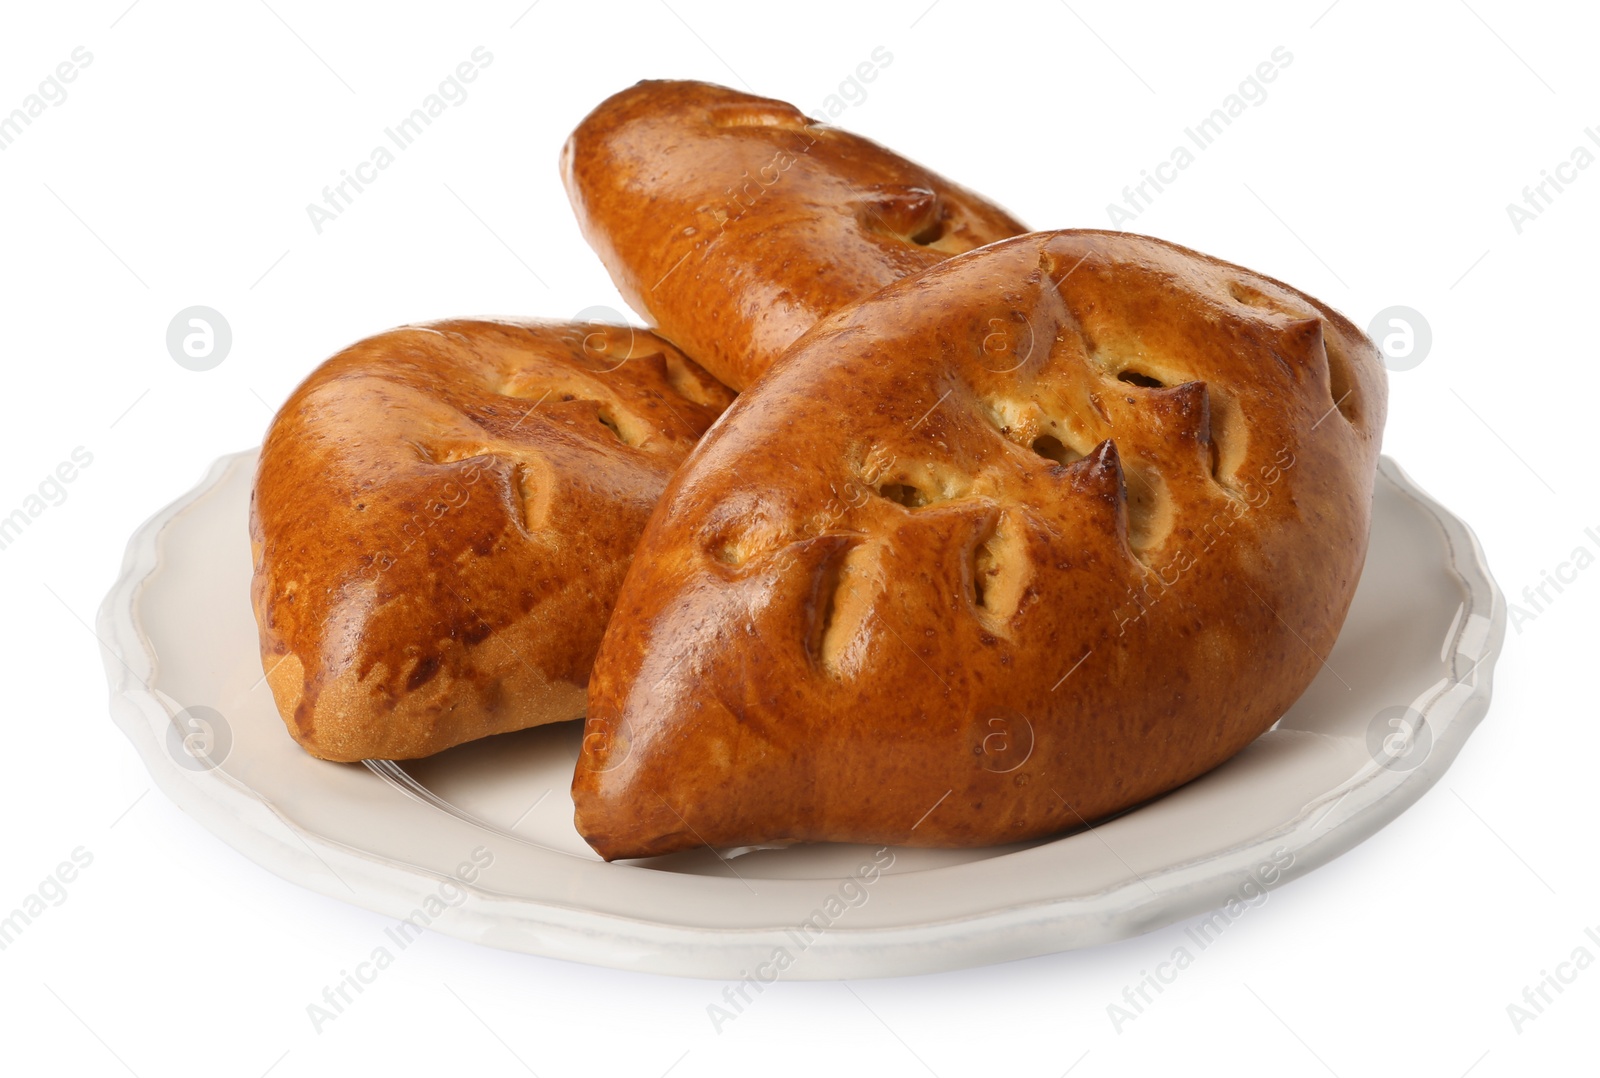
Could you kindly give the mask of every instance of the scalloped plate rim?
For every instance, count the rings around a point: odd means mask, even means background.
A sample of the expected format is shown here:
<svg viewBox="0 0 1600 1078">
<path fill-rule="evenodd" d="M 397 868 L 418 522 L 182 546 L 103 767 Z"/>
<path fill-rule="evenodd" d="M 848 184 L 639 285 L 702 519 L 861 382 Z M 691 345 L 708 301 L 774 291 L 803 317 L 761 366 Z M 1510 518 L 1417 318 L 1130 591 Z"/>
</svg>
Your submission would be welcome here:
<svg viewBox="0 0 1600 1078">
<path fill-rule="evenodd" d="M 993 906 L 962 916 L 873 928 L 831 927 L 804 951 L 804 963 L 785 978 L 816 979 L 905 975 L 968 967 L 1128 939 L 1217 907 L 1240 886 L 1265 852 L 1295 838 L 1295 862 L 1284 874 L 1284 883 L 1315 869 L 1379 831 L 1435 785 L 1489 709 L 1493 666 L 1504 640 L 1507 607 L 1471 528 L 1418 487 L 1391 457 L 1383 456 L 1378 472 L 1437 522 L 1445 541 L 1448 568 L 1463 587 L 1465 610 L 1483 617 L 1481 651 L 1462 679 L 1435 685 L 1415 701 L 1436 737 L 1423 764 L 1402 774 L 1375 765 L 1328 791 L 1293 818 L 1242 842 L 1088 894 Z M 261 795 L 224 772 L 184 770 L 165 752 L 154 715 L 169 723 L 175 708 L 149 687 L 160 675 L 160 659 L 139 618 L 139 598 L 161 565 L 166 530 L 256 454 L 252 448 L 214 460 L 196 486 L 150 517 L 129 539 L 120 573 L 96 617 L 114 717 L 164 794 L 226 843 L 286 880 L 386 916 L 402 918 L 447 874 L 359 848 L 293 822 Z M 459 938 L 522 952 L 625 969 L 734 980 L 783 943 L 784 926 L 708 928 L 538 901 L 472 884 L 461 885 L 464 902 L 431 927 Z M 1459 652 L 1470 618 L 1461 618 L 1448 645 L 1451 670 L 1472 656 Z M 268 833 L 270 815 L 294 841 Z M 1358 794 L 1332 824 L 1322 822 Z M 360 880 L 364 894 L 355 894 L 347 879 Z M 332 878 L 327 856 L 344 870 Z M 1317 834 L 1306 833 L 1315 814 Z M 637 866 L 608 866 L 639 873 Z"/>
</svg>

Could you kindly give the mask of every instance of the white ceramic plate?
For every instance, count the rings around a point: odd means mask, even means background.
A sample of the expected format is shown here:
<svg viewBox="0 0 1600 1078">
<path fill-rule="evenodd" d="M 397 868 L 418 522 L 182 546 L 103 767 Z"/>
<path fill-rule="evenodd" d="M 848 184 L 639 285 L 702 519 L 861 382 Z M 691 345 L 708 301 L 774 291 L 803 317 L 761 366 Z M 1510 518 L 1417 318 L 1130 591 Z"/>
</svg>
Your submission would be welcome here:
<svg viewBox="0 0 1600 1078">
<path fill-rule="evenodd" d="M 574 722 L 490 739 L 407 765 L 332 764 L 309 757 L 287 736 L 264 681 L 249 598 L 248 501 L 256 453 L 219 459 L 196 490 L 155 516 L 131 538 L 122 573 L 99 613 L 115 716 L 165 793 L 224 840 L 284 878 L 394 918 L 493 946 L 617 967 L 726 979 L 868 977 L 933 971 L 1048 953 L 1129 937 L 1211 909 L 1220 916 L 1342 853 L 1392 820 L 1438 779 L 1488 708 L 1492 667 L 1504 634 L 1505 607 L 1470 529 L 1420 491 L 1387 457 L 1379 470 L 1370 554 L 1348 621 L 1320 676 L 1280 723 L 1230 762 L 1178 791 L 1087 831 L 1047 841 L 985 850 L 941 851 L 820 845 L 726 855 L 707 850 L 638 862 L 603 863 L 574 831 L 568 787 L 581 732 Z"/>
</svg>

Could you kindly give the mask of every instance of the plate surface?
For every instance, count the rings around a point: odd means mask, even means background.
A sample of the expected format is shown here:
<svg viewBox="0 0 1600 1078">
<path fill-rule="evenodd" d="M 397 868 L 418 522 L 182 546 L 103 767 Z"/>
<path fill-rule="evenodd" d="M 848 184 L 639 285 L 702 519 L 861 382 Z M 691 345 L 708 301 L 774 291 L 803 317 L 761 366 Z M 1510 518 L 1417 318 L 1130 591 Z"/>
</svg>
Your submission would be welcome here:
<svg viewBox="0 0 1600 1078">
<path fill-rule="evenodd" d="M 582 731 L 575 722 L 497 737 L 408 764 L 334 764 L 308 757 L 286 734 L 264 679 L 249 598 L 251 561 L 246 522 L 256 452 L 218 460 L 196 490 L 155 516 L 132 537 L 121 576 L 99 612 L 114 714 L 161 788 L 189 813 L 252 860 L 294 882 L 403 921 L 492 946 L 616 967 L 722 979 L 870 977 L 928 972 L 1048 953 L 1130 937 L 1214 908 L 1219 916 L 1339 855 L 1392 820 L 1440 777 L 1488 707 L 1492 669 L 1504 635 L 1505 605 L 1468 527 L 1422 493 L 1388 457 L 1380 464 L 1370 553 L 1348 620 L 1318 679 L 1278 724 L 1231 761 L 1179 790 L 1092 829 L 1052 840 L 981 850 L 945 851 L 820 845 L 730 854 L 704 850 L 645 861 L 604 864 L 575 833 L 568 787 Z"/>
</svg>

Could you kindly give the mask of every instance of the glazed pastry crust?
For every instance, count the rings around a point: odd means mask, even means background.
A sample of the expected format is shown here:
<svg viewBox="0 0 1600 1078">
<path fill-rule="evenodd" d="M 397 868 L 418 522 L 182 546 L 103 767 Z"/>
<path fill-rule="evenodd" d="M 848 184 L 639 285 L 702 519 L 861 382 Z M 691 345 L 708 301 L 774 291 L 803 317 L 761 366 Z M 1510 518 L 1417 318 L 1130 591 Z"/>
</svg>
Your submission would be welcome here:
<svg viewBox="0 0 1600 1078">
<path fill-rule="evenodd" d="M 869 140 L 807 118 L 791 105 L 700 82 L 644 81 L 609 98 L 586 117 L 569 138 L 560 159 L 564 181 L 582 231 L 630 305 L 721 380 L 738 391 L 750 383 L 803 332 L 836 309 L 950 256 L 1025 231 L 1025 226 L 985 199 Z"/>
<path fill-rule="evenodd" d="M 675 349 L 646 331 L 613 326 L 531 322 L 452 321 L 401 328 L 360 342 L 324 363 L 292 395 L 275 417 L 262 450 L 252 496 L 253 599 L 268 682 L 291 735 L 314 756 L 341 761 L 417 758 L 478 737 L 580 716 L 594 654 L 637 539 L 665 481 L 733 395 Z"/>
<path fill-rule="evenodd" d="M 596 662 L 585 743 L 573 785 L 578 830 L 607 859 L 713 847 L 820 840 L 960 847 L 1026 840 L 1081 826 L 1171 790 L 1228 759 L 1273 724 L 1324 667 L 1363 567 L 1385 400 L 1385 374 L 1372 344 L 1343 316 L 1280 282 L 1162 241 L 1117 233 L 1070 231 L 1022 236 L 950 260 L 828 317 L 730 410 L 668 487 L 648 526 Z"/>
</svg>

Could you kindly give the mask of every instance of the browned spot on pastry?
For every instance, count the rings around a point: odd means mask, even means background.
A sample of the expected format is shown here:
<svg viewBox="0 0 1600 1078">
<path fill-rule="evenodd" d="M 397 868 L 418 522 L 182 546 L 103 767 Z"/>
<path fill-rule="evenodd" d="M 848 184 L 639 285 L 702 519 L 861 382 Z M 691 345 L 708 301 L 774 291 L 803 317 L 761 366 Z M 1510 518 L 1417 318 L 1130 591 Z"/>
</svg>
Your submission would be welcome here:
<svg viewBox="0 0 1600 1078">
<path fill-rule="evenodd" d="M 1113 440 L 1107 439 L 1098 445 L 1072 468 L 1071 472 L 1076 490 L 1090 495 L 1115 506 L 1124 506 L 1126 502 L 1125 481 L 1120 456 Z"/>
<path fill-rule="evenodd" d="M 429 682 L 439 671 L 441 664 L 440 659 L 436 656 L 428 656 L 419 660 L 413 668 L 406 682 L 406 690 L 413 692 Z"/>
</svg>

